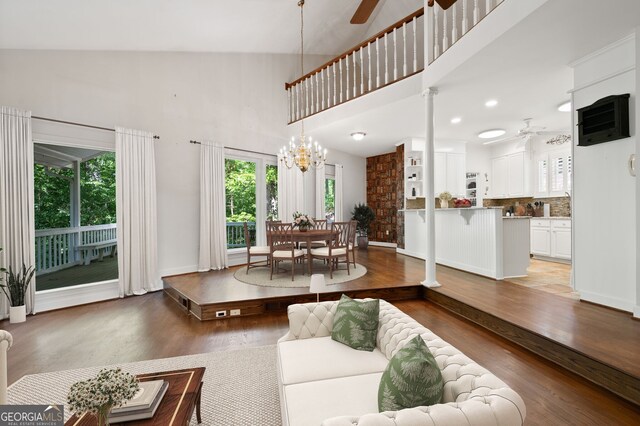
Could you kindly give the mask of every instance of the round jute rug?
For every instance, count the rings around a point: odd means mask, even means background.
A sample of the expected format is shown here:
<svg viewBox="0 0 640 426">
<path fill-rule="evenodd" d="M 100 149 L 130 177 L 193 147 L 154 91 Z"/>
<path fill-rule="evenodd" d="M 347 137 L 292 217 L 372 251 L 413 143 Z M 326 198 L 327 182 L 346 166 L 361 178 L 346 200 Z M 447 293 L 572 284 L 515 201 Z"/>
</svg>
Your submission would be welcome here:
<svg viewBox="0 0 640 426">
<path fill-rule="evenodd" d="M 302 264 L 295 264 L 295 272 L 294 281 L 291 281 L 291 262 L 284 261 L 279 263 L 279 267 L 284 270 L 276 274 L 274 269 L 273 279 L 270 281 L 270 268 L 266 267 L 251 268 L 247 274 L 246 266 L 238 269 L 234 274 L 235 279 L 244 283 L 261 286 L 269 287 L 292 288 L 298 288 L 309 287 L 310 283 L 310 277 L 308 274 L 308 266 L 306 261 L 304 273 Z M 350 275 L 347 274 L 346 265 L 341 263 L 338 270 L 333 270 L 333 279 L 330 279 L 329 270 L 329 266 L 320 260 L 314 260 L 313 269 L 313 274 L 323 274 L 327 285 L 342 283 L 362 277 L 367 273 L 367 269 L 362 265 L 356 262 L 356 267 L 350 264 Z"/>
</svg>

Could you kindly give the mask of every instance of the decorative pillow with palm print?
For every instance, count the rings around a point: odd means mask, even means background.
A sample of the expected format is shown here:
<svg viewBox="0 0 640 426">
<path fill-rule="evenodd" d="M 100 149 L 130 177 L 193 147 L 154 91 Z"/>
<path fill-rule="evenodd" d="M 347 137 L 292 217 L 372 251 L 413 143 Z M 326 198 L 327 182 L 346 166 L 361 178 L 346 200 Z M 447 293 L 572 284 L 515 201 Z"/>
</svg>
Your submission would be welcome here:
<svg viewBox="0 0 640 426">
<path fill-rule="evenodd" d="M 362 301 L 354 300 L 343 294 L 338 304 L 333 320 L 332 339 L 336 341 L 344 344 L 354 349 L 371 352 L 375 350 L 379 319 L 379 300 Z"/>
<path fill-rule="evenodd" d="M 395 411 L 407 408 L 432 405 L 440 402 L 443 394 L 443 377 L 435 359 L 419 334 L 395 354 L 390 361 L 381 378 L 378 394 L 378 403 L 379 411 Z"/>
</svg>

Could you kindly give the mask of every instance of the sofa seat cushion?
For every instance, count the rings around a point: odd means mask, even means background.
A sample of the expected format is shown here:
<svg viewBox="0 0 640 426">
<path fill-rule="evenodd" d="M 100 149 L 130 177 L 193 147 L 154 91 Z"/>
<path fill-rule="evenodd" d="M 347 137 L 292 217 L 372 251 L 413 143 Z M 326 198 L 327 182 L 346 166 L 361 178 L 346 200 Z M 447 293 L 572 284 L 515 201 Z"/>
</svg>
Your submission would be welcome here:
<svg viewBox="0 0 640 426">
<path fill-rule="evenodd" d="M 333 378 L 383 372 L 387 366 L 389 360 L 377 349 L 371 352 L 358 351 L 333 340 L 328 336 L 318 338 L 295 340 L 278 343 L 282 382 L 285 385 Z M 376 383 L 374 390 L 377 392 L 378 384 Z"/>
<path fill-rule="evenodd" d="M 326 419 L 338 416 L 360 416 L 377 411 L 377 389 L 382 373 L 375 373 L 355 376 L 343 377 L 312 382 L 284 385 L 284 397 L 286 401 L 287 418 L 289 426 L 300 426 L 319 425 Z"/>
</svg>

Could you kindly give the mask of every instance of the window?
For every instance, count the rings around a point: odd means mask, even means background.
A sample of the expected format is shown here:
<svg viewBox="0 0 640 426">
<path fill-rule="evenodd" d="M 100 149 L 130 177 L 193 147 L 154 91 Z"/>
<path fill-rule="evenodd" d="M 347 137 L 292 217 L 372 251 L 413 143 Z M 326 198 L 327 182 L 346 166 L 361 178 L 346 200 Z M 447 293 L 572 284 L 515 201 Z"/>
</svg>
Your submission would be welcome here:
<svg viewBox="0 0 640 426">
<path fill-rule="evenodd" d="M 564 168 L 564 158 L 565 157 L 561 156 L 551 158 L 551 186 L 550 188 L 551 192 L 555 192 L 564 191 L 564 177 L 565 173 Z"/>
<path fill-rule="evenodd" d="M 537 161 L 538 186 L 537 192 L 542 193 L 546 192 L 548 188 L 548 180 L 547 159 L 541 159 Z"/>
<path fill-rule="evenodd" d="M 327 221 L 333 222 L 335 219 L 335 177 L 325 177 L 325 217 Z"/>
<path fill-rule="evenodd" d="M 565 193 L 571 191 L 572 181 L 572 159 L 570 154 L 565 150 L 553 150 L 555 151 L 542 153 L 538 155 L 535 162 L 536 166 L 535 176 L 536 178 L 535 188 L 536 190 L 534 196 L 539 197 L 552 197 L 565 196 Z"/>
<path fill-rule="evenodd" d="M 225 160 L 226 212 L 226 233 L 228 249 L 240 249 L 246 247 L 247 243 L 244 235 L 244 222 L 248 223 L 251 245 L 262 245 L 266 244 L 264 232 L 265 221 L 277 219 L 278 215 L 278 168 L 275 159 L 266 158 L 261 156 L 251 157 L 235 157 L 228 154 Z"/>
</svg>

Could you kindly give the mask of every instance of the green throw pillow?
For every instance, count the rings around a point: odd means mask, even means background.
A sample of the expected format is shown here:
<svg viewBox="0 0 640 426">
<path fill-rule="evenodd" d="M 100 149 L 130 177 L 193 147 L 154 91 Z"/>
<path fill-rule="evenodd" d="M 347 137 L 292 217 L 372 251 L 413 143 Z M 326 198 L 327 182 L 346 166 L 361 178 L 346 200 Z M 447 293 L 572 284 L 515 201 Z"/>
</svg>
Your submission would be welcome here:
<svg viewBox="0 0 640 426">
<path fill-rule="evenodd" d="M 356 350 L 371 351 L 375 350 L 379 318 L 379 300 L 363 301 L 356 301 L 343 294 L 338 304 L 333 322 L 332 339 L 336 341 L 344 344 Z"/>
<path fill-rule="evenodd" d="M 432 405 L 440 402 L 443 394 L 443 378 L 435 359 L 419 334 L 410 341 L 392 357 L 381 378 L 378 393 L 378 403 L 379 411 L 395 411 L 407 408 Z"/>
</svg>

